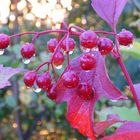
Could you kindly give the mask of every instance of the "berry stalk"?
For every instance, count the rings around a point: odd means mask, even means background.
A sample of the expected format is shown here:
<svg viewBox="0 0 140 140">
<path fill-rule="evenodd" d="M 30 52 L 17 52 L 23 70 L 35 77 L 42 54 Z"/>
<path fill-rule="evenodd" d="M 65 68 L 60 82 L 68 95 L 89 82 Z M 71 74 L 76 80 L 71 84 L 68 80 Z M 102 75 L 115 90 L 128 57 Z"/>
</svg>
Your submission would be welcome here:
<svg viewBox="0 0 140 140">
<path fill-rule="evenodd" d="M 9 36 L 10 38 L 24 36 L 22 35 L 27 35 L 31 34 L 36 36 L 36 39 L 41 35 L 52 33 L 68 33 L 68 31 L 66 30 L 45 30 L 47 31 L 35 32 L 25 32 L 17 34 L 16 34 Z M 72 31 L 69 33 L 72 35 L 79 36 L 81 33 L 80 32 Z M 35 40 L 35 39 L 34 38 L 34 40 Z"/>
<path fill-rule="evenodd" d="M 63 28 L 67 29 L 68 27 L 66 23 L 64 22 L 63 21 L 60 25 L 60 29 L 62 30 Z M 58 36 L 57 40 L 60 41 L 61 37 L 61 33 L 59 33 Z"/>
</svg>

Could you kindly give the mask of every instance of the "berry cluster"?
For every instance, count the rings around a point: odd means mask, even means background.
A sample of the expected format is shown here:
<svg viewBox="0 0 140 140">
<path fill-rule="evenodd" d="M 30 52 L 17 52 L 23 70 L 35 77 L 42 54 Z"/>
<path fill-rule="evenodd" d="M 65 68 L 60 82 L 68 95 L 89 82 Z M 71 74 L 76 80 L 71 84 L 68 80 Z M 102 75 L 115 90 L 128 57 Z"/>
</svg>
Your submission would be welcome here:
<svg viewBox="0 0 140 140">
<path fill-rule="evenodd" d="M 76 43 L 74 39 L 69 37 L 68 33 L 66 37 L 65 35 L 62 39 L 51 38 L 47 43 L 48 52 L 52 54 L 50 60 L 50 61 L 44 63 L 35 70 L 33 71 L 28 71 L 24 76 L 24 82 L 27 87 L 33 87 L 35 84 L 39 88 L 48 92 L 48 97 L 52 99 L 56 99 L 55 90 L 55 80 L 57 80 L 58 79 L 53 80 L 50 71 L 50 64 L 52 67 L 52 69 L 55 75 L 55 69 L 53 66 L 57 67 L 62 65 L 65 59 L 65 55 L 67 55 L 68 60 L 68 68 L 69 68 L 69 56 L 74 50 L 76 46 Z M 101 55 L 105 56 L 112 52 L 113 54 L 113 48 L 115 47 L 113 41 L 105 36 L 107 34 L 104 32 L 96 32 L 88 30 L 89 31 L 84 31 L 82 28 L 82 32 L 78 33 L 80 32 L 75 33 L 76 37 L 78 34 L 80 41 L 80 45 L 85 49 L 83 50 L 88 50 L 88 53 L 84 53 L 80 58 L 80 64 L 81 70 L 87 71 L 87 72 L 95 68 L 96 68 L 96 61 L 95 57 L 90 51 L 94 50 L 98 51 L 102 54 Z M 90 84 L 86 83 L 80 82 L 80 78 L 76 72 L 68 69 L 67 70 L 62 76 L 63 84 L 66 88 L 70 89 L 72 88 L 76 88 L 78 95 L 83 99 L 88 100 L 92 98 L 94 94 L 94 90 Z M 36 49 L 33 42 L 28 44 L 28 42 L 24 44 L 23 44 L 20 51 L 21 55 L 24 59 L 31 59 L 34 55 L 35 57 Z M 131 45 L 133 42 L 133 38 L 134 38 L 133 34 L 129 31 L 123 29 L 118 35 L 117 33 L 118 40 L 120 44 L 120 45 L 127 46 Z M 10 43 L 10 38 L 13 36 L 9 36 L 5 34 L 0 34 L 0 50 L 4 50 L 8 47 Z M 48 64 L 48 68 L 47 72 L 39 74 L 37 74 L 38 70 L 43 66 L 46 64 Z M 104 35 L 103 37 L 100 37 L 96 34 L 100 33 Z M 58 31 L 58 32 L 60 36 L 60 31 Z"/>
<path fill-rule="evenodd" d="M 48 91 L 50 90 L 52 84 L 52 80 L 51 76 L 49 72 L 47 72 L 40 74 L 36 74 L 36 72 L 34 71 L 31 71 L 27 72 L 24 76 L 24 82 L 27 87 L 31 87 L 35 84 L 37 84 L 38 87 L 43 90 Z"/>
</svg>

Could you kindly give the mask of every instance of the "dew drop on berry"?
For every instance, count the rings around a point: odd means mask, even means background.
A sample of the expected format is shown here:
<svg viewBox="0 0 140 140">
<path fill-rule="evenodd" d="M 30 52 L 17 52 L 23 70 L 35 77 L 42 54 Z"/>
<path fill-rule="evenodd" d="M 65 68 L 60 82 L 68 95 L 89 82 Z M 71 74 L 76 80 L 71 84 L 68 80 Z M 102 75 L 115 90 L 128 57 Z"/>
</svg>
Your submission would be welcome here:
<svg viewBox="0 0 140 140">
<path fill-rule="evenodd" d="M 0 49 L 0 55 L 3 55 L 5 50 L 4 49 Z"/>
<path fill-rule="evenodd" d="M 73 51 L 70 51 L 69 53 L 70 55 L 73 54 Z"/>
<path fill-rule="evenodd" d="M 94 51 L 98 51 L 100 50 L 96 47 L 96 48 L 91 49 Z"/>
<path fill-rule="evenodd" d="M 30 89 L 31 87 L 26 86 L 27 89 Z"/>
<path fill-rule="evenodd" d="M 55 68 L 59 70 L 60 69 L 62 69 L 62 65 L 58 65 L 60 66 L 55 66 Z"/>
<path fill-rule="evenodd" d="M 87 48 L 82 47 L 83 52 L 90 52 L 92 50 Z"/>
<path fill-rule="evenodd" d="M 36 93 L 40 93 L 41 92 L 41 88 L 40 88 L 35 84 L 33 87 L 33 91 Z"/>
<path fill-rule="evenodd" d="M 23 63 L 25 64 L 29 64 L 31 60 L 29 59 L 23 59 Z"/>
<path fill-rule="evenodd" d="M 114 103 L 118 102 L 118 100 L 111 100 L 111 102 L 115 102 Z"/>
<path fill-rule="evenodd" d="M 129 44 L 131 45 L 128 45 L 127 50 L 128 48 L 128 50 L 133 48 L 133 44 Z"/>
</svg>

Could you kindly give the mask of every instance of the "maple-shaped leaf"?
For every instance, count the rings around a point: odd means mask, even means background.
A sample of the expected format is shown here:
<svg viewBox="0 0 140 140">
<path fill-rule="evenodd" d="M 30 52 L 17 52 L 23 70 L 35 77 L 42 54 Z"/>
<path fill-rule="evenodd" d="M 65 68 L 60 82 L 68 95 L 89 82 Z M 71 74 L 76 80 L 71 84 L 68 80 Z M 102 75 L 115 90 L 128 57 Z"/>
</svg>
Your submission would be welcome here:
<svg viewBox="0 0 140 140">
<path fill-rule="evenodd" d="M 77 92 L 77 88 L 66 88 L 63 84 L 62 75 L 56 84 L 56 86 L 54 90 L 56 95 L 55 94 L 57 103 L 67 102 L 67 113 L 66 117 L 67 119 L 70 123 L 73 128 L 78 128 L 79 132 L 86 136 L 92 138 L 90 139 L 95 140 L 94 131 L 93 110 L 96 102 L 102 97 L 106 97 L 113 100 L 126 99 L 121 93 L 113 84 L 109 78 L 105 67 L 105 61 L 104 57 L 102 57 L 100 53 L 96 51 L 90 53 L 95 56 L 96 62 L 96 68 L 93 69 L 89 71 L 85 71 L 81 69 L 80 64 L 80 57 L 78 57 L 71 62 L 69 71 L 70 70 L 74 71 L 79 76 L 80 80 L 80 82 L 88 82 L 92 87 L 93 88 L 95 93 L 93 98 L 89 100 L 85 100 L 80 97 L 79 96 Z M 65 73 L 68 69 L 67 67 L 64 72 Z"/>
<path fill-rule="evenodd" d="M 111 114 L 109 115 L 108 115 L 106 120 L 101 122 L 96 123 L 94 128 L 96 135 L 100 135 L 103 134 L 106 129 L 112 125 L 119 122 L 123 123 L 126 121 L 122 119 L 117 115 L 115 114 Z"/>
<path fill-rule="evenodd" d="M 114 135 L 104 137 L 102 140 L 140 140 L 140 122 L 137 122 L 130 121 L 126 122 L 120 127 L 116 130 L 115 134 L 112 134 Z"/>
<path fill-rule="evenodd" d="M 14 75 L 18 73 L 23 72 L 23 70 L 19 68 L 4 67 L 2 66 L 4 65 L 0 65 L 0 89 L 1 89 L 5 87 L 12 85 L 11 84 L 8 80 Z"/>
<path fill-rule="evenodd" d="M 127 0 L 92 0 L 92 4 L 91 4 L 93 8 L 99 16 L 107 22 L 112 28 L 113 29 L 117 28 L 116 27 L 116 25 L 121 14 L 123 9 L 125 6 L 127 2 Z"/>
</svg>

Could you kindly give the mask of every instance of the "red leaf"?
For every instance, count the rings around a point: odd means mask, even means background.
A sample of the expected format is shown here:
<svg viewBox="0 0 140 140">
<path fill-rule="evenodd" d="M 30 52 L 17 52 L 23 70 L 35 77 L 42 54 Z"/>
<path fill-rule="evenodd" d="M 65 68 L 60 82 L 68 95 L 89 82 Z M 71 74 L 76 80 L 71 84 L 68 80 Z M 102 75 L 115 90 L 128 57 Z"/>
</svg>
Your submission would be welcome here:
<svg viewBox="0 0 140 140">
<path fill-rule="evenodd" d="M 99 135 L 103 134 L 106 129 L 112 125 L 119 122 L 123 122 L 124 124 L 125 121 L 121 119 L 118 115 L 116 115 L 110 114 L 112 115 L 108 115 L 106 120 L 105 121 L 96 123 L 95 128 L 94 129 L 96 134 Z"/>
<path fill-rule="evenodd" d="M 3 67 L 3 65 L 0 65 L 0 89 L 1 89 L 7 86 L 10 86 L 11 84 L 8 80 L 14 75 L 18 73 L 23 72 L 23 70 L 18 68 L 16 69 L 9 67 Z"/>
<path fill-rule="evenodd" d="M 140 140 L 140 122 L 134 122 L 130 121 L 132 122 L 127 122 L 125 123 L 120 127 L 116 130 L 115 134 L 114 134 L 111 136 L 104 137 L 102 140 Z"/>
<path fill-rule="evenodd" d="M 112 28 L 113 29 L 117 28 L 116 27 L 116 25 L 121 14 L 123 9 L 125 6 L 127 2 L 127 0 L 92 0 L 92 6 L 93 8 L 101 18 L 105 20 Z"/>
<path fill-rule="evenodd" d="M 70 123 L 72 126 L 72 127 L 76 128 L 84 135 L 89 137 L 93 140 L 95 140 L 93 126 L 93 111 L 95 104 L 99 98 L 104 97 L 106 97 L 110 99 L 117 100 L 122 99 L 126 99 L 117 88 L 113 85 L 108 76 L 106 70 L 104 62 L 104 58 L 101 56 L 99 52 L 92 52 L 92 55 L 94 55 L 96 59 L 96 68 L 88 72 L 81 69 L 80 64 L 80 57 L 77 58 L 72 61 L 70 65 L 70 70 L 75 71 L 80 78 L 81 83 L 82 82 L 87 82 L 87 80 L 89 84 L 91 84 L 95 91 L 95 94 L 93 99 L 89 100 L 85 100 L 78 96 L 78 94 L 76 88 L 70 89 L 72 88 L 67 88 L 63 85 L 62 78 L 61 76 L 56 85 L 55 91 L 56 93 L 56 102 L 59 103 L 66 101 L 68 105 L 67 110 L 68 108 L 67 114 L 67 118 Z M 66 73 L 67 69 L 67 67 L 65 71 Z"/>
</svg>

